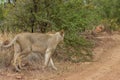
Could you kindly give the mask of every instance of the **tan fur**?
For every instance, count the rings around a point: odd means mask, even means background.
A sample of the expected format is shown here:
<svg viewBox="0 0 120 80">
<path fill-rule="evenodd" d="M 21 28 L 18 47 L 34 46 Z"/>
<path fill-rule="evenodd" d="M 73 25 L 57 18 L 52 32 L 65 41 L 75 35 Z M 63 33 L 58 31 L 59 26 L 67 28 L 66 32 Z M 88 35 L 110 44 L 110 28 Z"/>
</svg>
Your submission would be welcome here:
<svg viewBox="0 0 120 80">
<path fill-rule="evenodd" d="M 61 42 L 64 38 L 64 32 L 63 30 L 58 32 L 52 33 L 43 34 L 41 33 L 21 33 L 15 36 L 15 38 L 7 45 L 2 46 L 5 47 L 9 47 L 13 45 L 14 45 L 14 49 L 15 53 L 14 55 L 13 64 L 16 70 L 19 71 L 20 71 L 22 58 L 26 57 L 27 56 L 31 53 L 35 53 L 37 52 L 45 54 L 45 59 L 44 68 L 48 66 L 48 63 L 50 63 L 53 68 L 53 69 L 57 70 L 57 69 L 54 65 L 52 58 L 52 54 L 53 54 L 59 42 Z"/>
<path fill-rule="evenodd" d="M 97 33 L 102 32 L 104 29 L 104 25 L 98 25 L 95 29 L 94 31 Z"/>
<path fill-rule="evenodd" d="M 94 30 L 92 32 L 93 36 L 94 35 L 101 32 L 105 30 L 104 24 L 103 26 L 102 24 L 97 26 L 96 26 Z"/>
</svg>

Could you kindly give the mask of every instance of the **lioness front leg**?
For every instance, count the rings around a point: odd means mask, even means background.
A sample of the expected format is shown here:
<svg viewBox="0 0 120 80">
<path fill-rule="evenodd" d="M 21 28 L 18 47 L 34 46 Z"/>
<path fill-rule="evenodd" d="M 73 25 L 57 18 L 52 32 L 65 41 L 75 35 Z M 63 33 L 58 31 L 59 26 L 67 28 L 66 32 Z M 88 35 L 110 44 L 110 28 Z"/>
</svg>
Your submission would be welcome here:
<svg viewBox="0 0 120 80">
<path fill-rule="evenodd" d="M 50 53 L 46 53 L 45 56 L 44 68 L 46 68 L 47 67 L 50 60 Z"/>
<path fill-rule="evenodd" d="M 55 67 L 54 63 L 51 57 L 50 59 L 50 63 L 53 69 L 56 70 L 57 70 L 57 67 Z"/>
<path fill-rule="evenodd" d="M 45 59 L 44 67 L 45 69 L 48 65 L 48 63 L 50 63 L 53 69 L 56 70 L 58 69 L 56 68 L 53 61 L 51 57 L 52 55 L 53 50 L 49 49 L 46 50 Z"/>
</svg>

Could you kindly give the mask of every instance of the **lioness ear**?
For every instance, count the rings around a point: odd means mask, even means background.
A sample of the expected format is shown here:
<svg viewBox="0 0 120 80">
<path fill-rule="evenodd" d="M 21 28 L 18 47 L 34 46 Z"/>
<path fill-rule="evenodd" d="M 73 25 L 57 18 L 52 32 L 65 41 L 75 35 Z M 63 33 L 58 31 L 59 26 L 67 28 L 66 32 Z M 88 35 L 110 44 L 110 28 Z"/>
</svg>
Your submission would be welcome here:
<svg viewBox="0 0 120 80">
<path fill-rule="evenodd" d="M 64 32 L 63 28 L 60 32 L 60 35 L 63 36 L 64 36 Z"/>
</svg>

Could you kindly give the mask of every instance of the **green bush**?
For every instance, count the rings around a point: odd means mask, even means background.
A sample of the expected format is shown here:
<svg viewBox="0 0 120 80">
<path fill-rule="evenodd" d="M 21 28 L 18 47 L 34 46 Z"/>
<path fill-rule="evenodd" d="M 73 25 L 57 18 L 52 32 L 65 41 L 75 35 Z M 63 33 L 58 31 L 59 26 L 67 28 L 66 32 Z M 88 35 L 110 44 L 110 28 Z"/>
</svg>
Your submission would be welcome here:
<svg viewBox="0 0 120 80">
<path fill-rule="evenodd" d="M 36 29 L 41 29 L 39 30 L 45 29 L 45 31 L 55 30 L 56 31 L 63 29 L 65 30 L 65 44 L 67 57 L 72 60 L 73 60 L 73 56 L 77 58 L 76 62 L 79 61 L 89 60 L 88 56 L 91 57 L 92 57 L 91 48 L 92 50 L 92 42 L 89 40 L 87 40 L 82 36 L 79 34 L 88 30 L 92 30 L 95 26 L 96 25 L 100 24 L 102 19 L 106 16 L 106 18 L 109 18 L 105 15 L 111 15 L 104 11 L 106 11 L 110 12 L 110 10 L 106 7 L 106 3 L 109 3 L 108 0 L 107 0 L 105 4 L 102 4 L 105 1 L 101 0 L 100 1 L 96 0 L 92 0 L 94 1 L 88 0 L 84 0 L 87 2 L 85 2 L 82 0 L 17 0 L 17 2 L 15 2 L 15 5 L 9 4 L 6 5 L 6 8 L 4 8 L 4 13 L 7 13 L 3 16 L 5 17 L 3 28 L 8 31 L 16 32 L 20 32 L 27 31 L 32 32 L 32 29 L 35 33 L 36 31 Z M 101 3 L 100 5 L 99 2 Z"/>
</svg>

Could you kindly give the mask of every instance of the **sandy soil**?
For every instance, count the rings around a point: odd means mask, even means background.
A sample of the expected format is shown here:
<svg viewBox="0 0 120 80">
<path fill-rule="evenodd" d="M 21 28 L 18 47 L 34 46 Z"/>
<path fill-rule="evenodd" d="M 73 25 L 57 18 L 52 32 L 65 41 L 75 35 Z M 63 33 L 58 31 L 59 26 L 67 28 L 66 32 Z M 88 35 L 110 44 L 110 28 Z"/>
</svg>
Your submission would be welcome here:
<svg viewBox="0 0 120 80">
<path fill-rule="evenodd" d="M 13 72 L 12 70 L 6 69 L 0 69 L 0 80 L 120 80 L 120 36 L 119 34 L 115 34 L 113 35 L 106 35 L 97 37 L 99 40 L 100 38 L 99 46 L 97 46 L 94 50 L 94 58 L 93 62 L 76 63 L 64 62 L 55 62 L 57 67 L 58 67 L 58 71 L 53 71 L 55 70 L 49 69 L 44 71 L 41 69 L 36 69 L 38 68 L 32 69 L 27 69 L 23 71 L 20 73 Z"/>
</svg>

